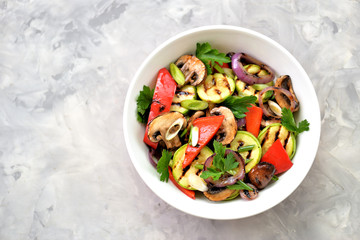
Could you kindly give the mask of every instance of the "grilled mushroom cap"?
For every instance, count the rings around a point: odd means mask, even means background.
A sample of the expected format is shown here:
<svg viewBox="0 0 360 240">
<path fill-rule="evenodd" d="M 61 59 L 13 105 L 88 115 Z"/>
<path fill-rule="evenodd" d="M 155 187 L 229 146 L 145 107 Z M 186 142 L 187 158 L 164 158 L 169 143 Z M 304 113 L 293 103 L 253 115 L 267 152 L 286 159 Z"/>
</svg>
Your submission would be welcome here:
<svg viewBox="0 0 360 240">
<path fill-rule="evenodd" d="M 224 115 L 225 117 L 216 135 L 216 140 L 223 144 L 224 145 L 230 144 L 231 142 L 234 138 L 236 134 L 237 130 L 237 123 L 233 114 L 231 110 L 226 107 L 222 106 L 221 107 L 213 108 L 210 113 L 212 115 Z"/>
<path fill-rule="evenodd" d="M 232 195 L 236 190 L 231 189 L 224 187 L 223 188 L 215 187 L 211 186 L 213 187 L 209 187 L 208 191 L 204 192 L 204 194 L 209 200 L 214 201 L 222 201 L 226 199 Z"/>
<path fill-rule="evenodd" d="M 163 114 L 162 114 L 155 118 L 149 123 L 148 128 L 148 136 L 151 142 L 155 142 L 164 141 L 168 149 L 181 146 L 181 142 L 177 133 L 186 126 L 186 119 L 181 113 L 177 112 L 168 112 Z"/>
<path fill-rule="evenodd" d="M 299 110 L 299 102 L 297 98 L 293 89 L 292 83 L 291 79 L 289 75 L 283 75 L 278 78 L 275 83 L 275 87 L 283 88 L 289 91 L 293 96 L 295 102 L 295 106 L 294 111 L 295 112 Z M 275 93 L 275 98 L 278 104 L 282 107 L 290 108 L 290 106 L 289 99 L 285 96 L 282 94 Z"/>
<path fill-rule="evenodd" d="M 196 57 L 192 55 L 183 55 L 175 62 L 176 66 L 184 73 L 185 77 L 185 83 L 191 82 L 189 83 L 194 86 L 195 86 L 201 83 L 206 77 L 207 73 L 206 68 L 204 63 Z"/>
</svg>

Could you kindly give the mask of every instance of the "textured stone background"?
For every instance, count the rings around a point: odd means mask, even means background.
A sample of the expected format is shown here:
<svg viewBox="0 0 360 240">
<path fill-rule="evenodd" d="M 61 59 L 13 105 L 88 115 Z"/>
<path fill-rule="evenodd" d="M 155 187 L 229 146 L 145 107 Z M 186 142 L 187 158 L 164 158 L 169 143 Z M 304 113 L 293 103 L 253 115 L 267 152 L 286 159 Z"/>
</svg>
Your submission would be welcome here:
<svg viewBox="0 0 360 240">
<path fill-rule="evenodd" d="M 360 2 L 356 0 L 273 0 L 218 0 L 203 1 L 197 0 L 160 1 L 120 0 L 0 0 L 0 216 L 0 240 L 31 239 L 36 240 L 91 239 L 219 239 L 225 236 L 230 239 L 357 239 L 360 227 L 360 155 L 358 151 L 360 144 L 360 40 Z M 140 179 L 132 165 L 125 147 L 122 128 L 122 111 L 127 88 L 139 65 L 154 48 L 173 35 L 192 28 L 212 24 L 229 24 L 253 29 L 270 37 L 281 44 L 295 56 L 306 70 L 315 87 L 321 107 L 322 129 L 321 141 L 315 162 L 306 179 L 292 195 L 274 208 L 259 215 L 241 220 L 223 221 L 206 220 L 188 215 L 169 206 L 151 192 Z"/>
</svg>

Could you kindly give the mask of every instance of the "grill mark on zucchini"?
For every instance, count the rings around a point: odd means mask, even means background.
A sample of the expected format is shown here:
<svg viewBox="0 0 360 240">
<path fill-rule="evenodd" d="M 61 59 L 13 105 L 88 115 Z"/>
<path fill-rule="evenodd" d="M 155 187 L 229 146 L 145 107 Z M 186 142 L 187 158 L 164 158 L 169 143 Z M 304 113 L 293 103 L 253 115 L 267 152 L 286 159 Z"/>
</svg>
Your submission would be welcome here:
<svg viewBox="0 0 360 240">
<path fill-rule="evenodd" d="M 228 89 L 231 93 L 231 87 L 227 78 L 226 76 L 226 81 L 224 81 L 226 88 L 228 88 Z"/>
<path fill-rule="evenodd" d="M 267 140 L 268 138 L 269 131 L 267 131 L 266 130 L 265 135 L 260 144 L 261 144 L 262 147 Z"/>
<path fill-rule="evenodd" d="M 191 165 L 188 165 L 188 166 L 184 168 L 181 175 L 178 179 L 178 181 L 182 181 L 180 180 L 185 176 L 187 172 L 190 168 Z"/>
<path fill-rule="evenodd" d="M 215 92 L 219 95 L 221 95 L 222 92 L 218 89 L 215 89 Z"/>
<path fill-rule="evenodd" d="M 190 169 L 193 164 L 189 164 L 191 165 L 186 166 L 183 170 L 181 175 L 178 179 L 179 183 L 181 180 L 187 173 Z M 199 160 L 198 155 L 193 161 L 193 163 L 195 163 Z M 196 173 L 197 175 L 198 170 Z M 200 168 L 199 170 L 201 171 Z"/>
<path fill-rule="evenodd" d="M 274 143 L 278 138 L 279 140 L 279 138 L 281 127 L 275 132 L 275 134 Z"/>
<path fill-rule="evenodd" d="M 283 146 L 286 150 L 286 147 L 290 138 L 290 134 L 292 134 L 288 131 L 287 130 L 287 135 L 284 141 L 284 144 Z"/>
<path fill-rule="evenodd" d="M 186 91 L 179 91 L 177 92 L 176 93 L 176 94 L 178 97 L 183 95 L 187 95 L 186 96 L 191 94 L 193 94 Z"/>
</svg>

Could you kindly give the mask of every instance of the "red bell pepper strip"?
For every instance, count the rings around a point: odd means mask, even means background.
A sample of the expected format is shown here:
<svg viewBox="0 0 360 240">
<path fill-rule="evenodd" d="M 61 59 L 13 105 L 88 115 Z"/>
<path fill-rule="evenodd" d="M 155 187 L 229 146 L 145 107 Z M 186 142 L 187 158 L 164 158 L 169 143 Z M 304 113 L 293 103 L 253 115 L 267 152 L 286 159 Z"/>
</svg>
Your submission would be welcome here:
<svg viewBox="0 0 360 240">
<path fill-rule="evenodd" d="M 169 178 L 177 188 L 181 191 L 186 195 L 191 198 L 195 200 L 195 191 L 184 188 L 179 185 L 174 178 L 172 172 L 170 168 L 169 169 Z"/>
<path fill-rule="evenodd" d="M 293 164 L 290 159 L 286 151 L 282 145 L 280 139 L 277 139 L 268 150 L 264 155 L 261 160 L 261 161 L 270 163 L 274 165 L 276 169 L 275 174 L 276 175 L 280 173 L 284 172 L 288 170 L 292 167 Z"/>
<path fill-rule="evenodd" d="M 258 136 L 260 128 L 263 113 L 262 109 L 253 105 L 253 106 L 247 109 L 250 111 L 246 112 L 245 111 L 246 118 L 245 116 L 246 124 L 246 131 L 250 132 L 251 133 L 256 137 Z"/>
<path fill-rule="evenodd" d="M 189 144 L 188 145 L 185 152 L 185 158 L 183 162 L 182 167 L 184 168 L 190 164 L 195 158 L 199 153 L 203 147 L 207 145 L 209 142 L 214 136 L 220 127 L 223 121 L 224 117 L 224 115 L 220 115 L 218 116 L 212 116 L 199 118 L 194 120 L 192 125 L 198 127 L 199 129 L 199 135 L 198 142 L 196 147 L 194 147 Z"/>
<path fill-rule="evenodd" d="M 154 149 L 156 149 L 158 144 L 150 141 L 148 137 L 148 124 L 157 116 L 162 113 L 169 112 L 171 105 L 176 89 L 177 85 L 169 72 L 165 67 L 159 70 L 158 74 L 155 88 L 152 102 L 148 118 L 148 123 L 146 127 L 145 134 L 143 141 L 148 145 Z"/>
<path fill-rule="evenodd" d="M 224 63 L 222 65 L 218 64 L 222 67 L 220 68 L 230 68 L 228 64 L 229 63 Z"/>
</svg>

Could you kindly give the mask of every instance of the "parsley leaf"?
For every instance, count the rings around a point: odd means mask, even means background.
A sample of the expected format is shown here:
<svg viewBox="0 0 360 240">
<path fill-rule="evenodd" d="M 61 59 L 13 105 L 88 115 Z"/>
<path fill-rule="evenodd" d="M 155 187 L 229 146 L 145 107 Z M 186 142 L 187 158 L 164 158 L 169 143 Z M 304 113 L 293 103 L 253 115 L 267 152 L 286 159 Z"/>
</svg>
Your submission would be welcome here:
<svg viewBox="0 0 360 240">
<path fill-rule="evenodd" d="M 255 96 L 247 96 L 241 97 L 233 96 L 229 96 L 229 97 L 225 99 L 226 100 L 222 102 L 222 106 L 223 105 L 229 108 L 233 113 L 235 117 L 239 119 L 245 117 L 245 114 L 243 114 L 249 110 L 247 108 L 251 107 L 251 104 L 255 104 L 257 97 Z"/>
<path fill-rule="evenodd" d="M 243 181 L 239 180 L 235 183 L 235 184 L 227 186 L 227 188 L 235 190 L 245 190 L 252 191 L 253 189 L 245 183 Z"/>
<path fill-rule="evenodd" d="M 202 172 L 200 176 L 201 178 L 206 179 L 210 177 L 214 180 L 218 180 L 221 176 L 227 172 L 231 172 L 231 170 L 233 170 L 238 167 L 239 163 L 236 160 L 235 156 L 232 153 L 228 154 L 225 158 L 225 153 L 226 147 L 224 146 L 220 143 L 216 141 L 213 142 L 213 143 L 215 154 L 213 158 L 212 166 L 208 168 L 207 169 L 207 170 Z"/>
<path fill-rule="evenodd" d="M 169 163 L 172 157 L 172 153 L 164 149 L 162 152 L 162 155 L 157 164 L 157 172 L 160 173 L 160 180 L 166 182 L 168 181 L 169 177 L 169 173 L 168 166 L 169 168 Z"/>
<path fill-rule="evenodd" d="M 229 171 L 238 167 L 239 163 L 240 162 L 237 162 L 233 154 L 228 154 L 226 158 L 224 160 L 224 169 L 225 171 Z"/>
<path fill-rule="evenodd" d="M 211 66 L 214 66 L 215 62 L 217 62 L 221 65 L 224 63 L 228 63 L 232 60 L 223 53 L 218 53 L 220 52 L 216 49 L 212 49 L 211 45 L 207 42 L 205 43 L 197 43 L 196 56 L 198 58 L 205 64 L 207 71 L 208 74 L 212 74 L 212 70 Z"/>
<path fill-rule="evenodd" d="M 211 167 L 209 168 L 200 175 L 201 178 L 206 179 L 210 177 L 212 177 L 213 181 L 214 179 L 215 181 L 219 179 L 223 173 L 223 172 L 217 170 L 217 169 Z"/>
<path fill-rule="evenodd" d="M 154 92 L 154 89 L 152 90 L 147 86 L 144 85 L 142 91 L 140 91 L 139 95 L 136 100 L 137 102 L 137 120 L 142 123 L 147 123 L 148 113 L 150 109 L 150 105 L 151 105 Z"/>
<path fill-rule="evenodd" d="M 300 124 L 297 126 L 292 113 L 291 110 L 290 110 L 286 108 L 282 108 L 282 113 L 281 124 L 286 127 L 289 131 L 294 132 L 295 136 L 302 132 L 307 131 L 309 130 L 309 126 L 310 124 L 306 119 L 298 123 Z"/>
</svg>

